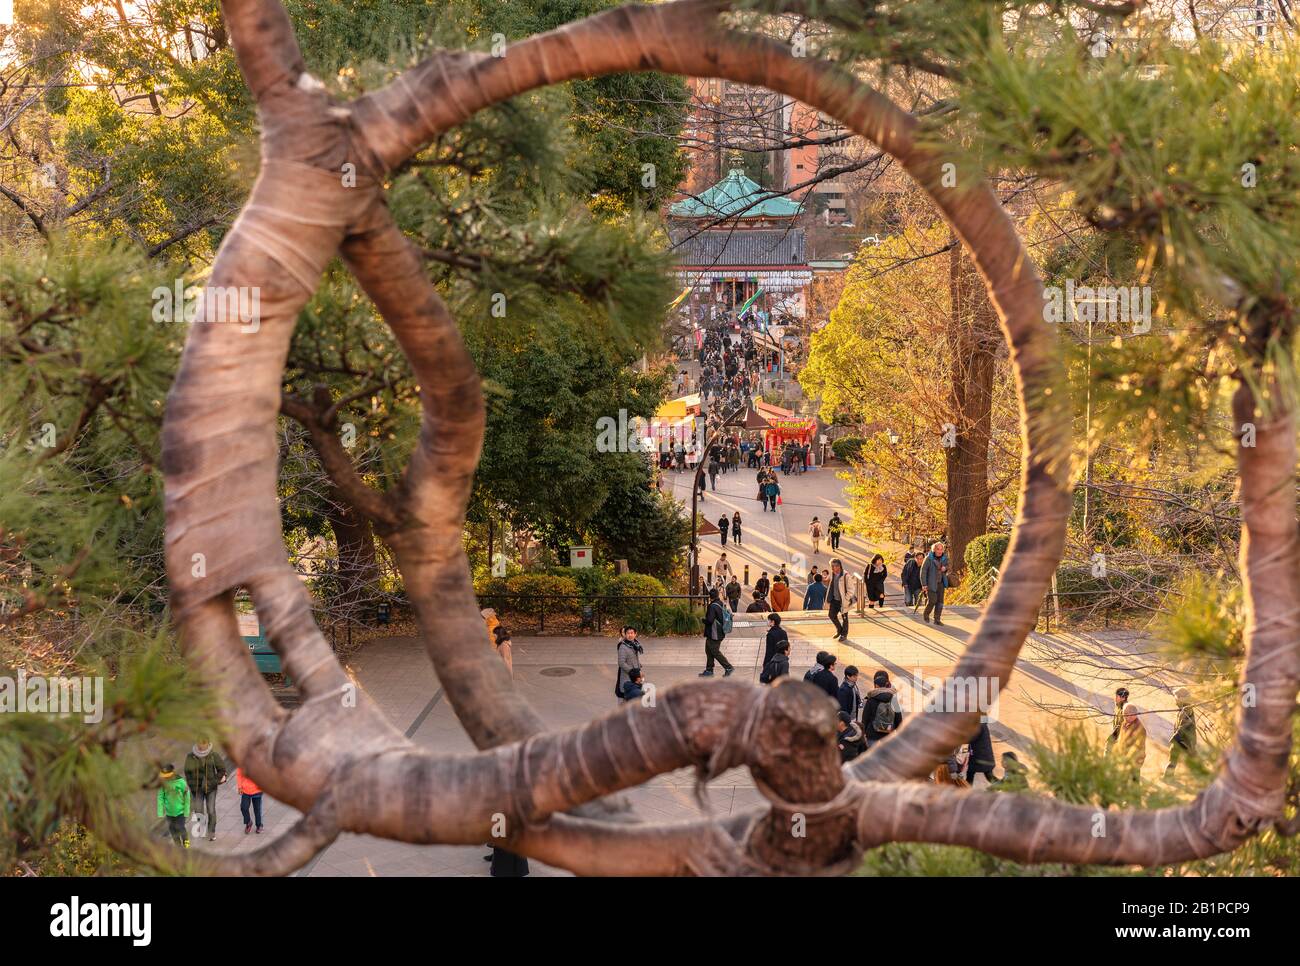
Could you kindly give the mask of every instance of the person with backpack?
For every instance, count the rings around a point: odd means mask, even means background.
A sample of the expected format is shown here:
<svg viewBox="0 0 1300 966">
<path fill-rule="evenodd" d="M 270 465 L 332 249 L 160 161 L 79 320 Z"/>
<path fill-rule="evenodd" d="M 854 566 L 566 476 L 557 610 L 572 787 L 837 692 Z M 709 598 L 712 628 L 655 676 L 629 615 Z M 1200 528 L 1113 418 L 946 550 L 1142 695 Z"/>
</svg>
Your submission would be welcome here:
<svg viewBox="0 0 1300 966">
<path fill-rule="evenodd" d="M 837 731 L 836 740 L 842 763 L 846 763 L 853 760 L 863 752 L 864 748 L 863 732 L 855 720 L 847 713 L 842 710 L 837 713 L 836 727 Z"/>
<path fill-rule="evenodd" d="M 823 651 L 819 651 L 816 657 L 816 664 L 805 673 L 804 680 L 821 688 L 830 697 L 838 701 L 839 682 L 834 673 L 834 669 L 837 659 L 836 655 Z"/>
<path fill-rule="evenodd" d="M 190 794 L 193 812 L 203 813 L 208 840 L 213 842 L 216 832 L 216 803 L 219 786 L 227 781 L 227 768 L 222 755 L 214 749 L 211 741 L 203 739 L 196 743 L 186 758 L 184 768 L 185 778 Z"/>
<path fill-rule="evenodd" d="M 700 677 L 713 677 L 715 661 L 724 668 L 724 678 L 734 673 L 734 668 L 721 651 L 722 643 L 732 626 L 732 613 L 721 601 L 717 588 L 712 588 L 709 593 L 710 601 L 703 620 L 705 636 L 706 668 L 700 673 Z"/>
<path fill-rule="evenodd" d="M 173 764 L 169 763 L 162 766 L 159 776 L 160 785 L 157 794 L 157 816 L 165 820 L 168 831 L 175 843 L 183 848 L 190 848 L 188 821 L 191 809 L 191 795 L 186 779 L 176 772 Z"/>
<path fill-rule="evenodd" d="M 779 678 L 790 675 L 790 643 L 787 637 L 777 641 L 776 650 L 766 662 L 759 678 L 761 684 L 774 684 Z"/>
<path fill-rule="evenodd" d="M 891 686 L 890 680 L 887 670 L 878 670 L 873 677 L 873 687 L 867 694 L 862 716 L 867 748 L 890 736 L 901 726 L 903 716 L 897 700 L 897 690 Z"/>
<path fill-rule="evenodd" d="M 827 589 L 820 572 L 816 572 L 812 582 L 807 586 L 803 602 L 803 610 L 819 610 L 824 609 Z"/>
<path fill-rule="evenodd" d="M 615 693 L 618 698 L 623 698 L 623 690 L 630 678 L 632 671 L 642 669 L 641 658 L 645 648 L 639 642 L 637 628 L 629 624 L 623 627 L 616 647 L 617 667 Z"/>
<path fill-rule="evenodd" d="M 859 721 L 863 707 L 863 698 L 858 686 L 859 669 L 853 665 L 849 665 L 844 672 L 844 678 L 838 689 L 837 696 L 841 710 L 849 715 L 854 722 Z"/>
<path fill-rule="evenodd" d="M 724 513 L 718 521 L 717 525 L 720 536 L 721 545 L 725 547 L 727 544 L 728 532 L 730 524 L 730 518 Z"/>
<path fill-rule="evenodd" d="M 827 525 L 827 532 L 829 536 L 831 550 L 834 552 L 839 549 L 840 541 L 843 530 L 844 524 L 837 511 L 833 514 Z"/>
<path fill-rule="evenodd" d="M 817 516 L 814 516 L 809 526 L 809 533 L 811 538 L 814 556 L 820 553 L 820 542 L 822 535 L 822 525 Z"/>
</svg>

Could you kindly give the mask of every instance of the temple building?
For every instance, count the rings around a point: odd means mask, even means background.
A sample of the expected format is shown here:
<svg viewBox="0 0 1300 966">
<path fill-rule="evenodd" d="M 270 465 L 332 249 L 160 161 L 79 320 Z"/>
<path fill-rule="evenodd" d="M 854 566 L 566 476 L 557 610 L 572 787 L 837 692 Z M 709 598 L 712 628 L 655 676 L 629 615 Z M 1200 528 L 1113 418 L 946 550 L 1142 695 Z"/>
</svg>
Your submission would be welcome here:
<svg viewBox="0 0 1300 966">
<path fill-rule="evenodd" d="M 668 210 L 669 232 L 682 286 L 681 308 L 691 323 L 704 324 L 736 311 L 753 311 L 764 328 L 803 319 L 807 311 L 806 293 L 814 275 L 807 259 L 804 229 L 796 222 L 804 206 L 797 200 L 763 189 L 739 168 L 733 168 L 722 180 L 696 195 L 674 203 Z"/>
</svg>

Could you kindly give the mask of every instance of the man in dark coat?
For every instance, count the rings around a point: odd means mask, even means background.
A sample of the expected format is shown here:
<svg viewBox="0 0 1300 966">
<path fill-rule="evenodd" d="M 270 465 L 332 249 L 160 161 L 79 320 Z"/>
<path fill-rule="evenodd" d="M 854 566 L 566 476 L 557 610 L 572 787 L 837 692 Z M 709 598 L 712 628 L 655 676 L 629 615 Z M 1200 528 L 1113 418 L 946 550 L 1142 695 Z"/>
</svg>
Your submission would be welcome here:
<svg viewBox="0 0 1300 966">
<path fill-rule="evenodd" d="M 913 606 L 918 602 L 922 586 L 920 578 L 920 566 L 916 558 L 918 556 L 910 551 L 905 554 L 903 567 L 900 576 L 901 581 L 904 591 L 904 600 L 905 606 Z"/>
<path fill-rule="evenodd" d="M 975 774 L 982 773 L 990 783 L 995 783 L 999 780 L 994 776 L 995 759 L 990 733 L 987 723 L 981 722 L 977 731 L 969 742 L 970 750 L 966 778 L 967 783 L 972 785 Z"/>
<path fill-rule="evenodd" d="M 817 653 L 816 665 L 805 674 L 805 680 L 818 686 L 832 698 L 838 701 L 839 681 L 833 672 L 838 658 L 833 654 L 823 651 Z"/>
<path fill-rule="evenodd" d="M 879 669 L 873 676 L 873 687 L 867 694 L 862 716 L 863 728 L 868 748 L 892 734 L 901 726 L 903 716 L 897 702 L 897 691 L 891 686 L 888 672 Z"/>
<path fill-rule="evenodd" d="M 706 662 L 706 669 L 698 676 L 705 677 L 715 676 L 713 668 L 716 660 L 724 669 L 724 677 L 729 676 L 734 672 L 734 668 L 722 652 L 721 647 L 725 634 L 725 606 L 721 601 L 717 587 L 709 591 L 710 601 L 704 619 Z"/>
<path fill-rule="evenodd" d="M 859 668 L 850 664 L 844 671 L 844 679 L 838 690 L 837 695 L 841 710 L 849 715 L 850 719 L 856 723 L 860 718 L 863 704 L 863 699 L 858 686 Z"/>
<path fill-rule="evenodd" d="M 783 644 L 788 644 L 789 639 L 788 632 L 781 625 L 781 617 L 779 613 L 768 613 L 769 629 L 765 638 L 765 649 L 763 661 L 763 667 L 767 666 L 773 656 L 781 650 Z"/>
</svg>

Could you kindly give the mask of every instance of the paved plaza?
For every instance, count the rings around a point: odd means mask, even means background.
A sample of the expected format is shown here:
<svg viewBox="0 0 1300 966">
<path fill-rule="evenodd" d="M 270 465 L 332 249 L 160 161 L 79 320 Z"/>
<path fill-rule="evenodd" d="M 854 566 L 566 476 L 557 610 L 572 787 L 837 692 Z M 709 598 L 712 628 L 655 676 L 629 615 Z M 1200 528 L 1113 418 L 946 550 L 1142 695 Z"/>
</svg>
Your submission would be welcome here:
<svg viewBox="0 0 1300 966">
<path fill-rule="evenodd" d="M 1173 674 L 1157 670 L 1151 642 L 1127 630 L 1101 633 L 1033 635 L 1023 650 L 1012 682 L 999 697 L 990 725 L 996 752 L 1025 749 L 1064 710 L 1088 716 L 1101 734 L 1107 731 L 1113 689 L 1123 681 L 1144 711 L 1150 740 L 1145 777 L 1154 781 L 1163 765 L 1174 716 L 1169 689 L 1182 682 Z M 882 614 L 852 617 L 848 642 L 832 642 L 833 628 L 824 613 L 795 612 L 784 615 L 792 640 L 792 675 L 799 677 L 822 648 L 837 653 L 841 667 L 856 664 L 867 676 L 882 667 L 890 672 L 905 710 L 918 708 L 933 685 L 951 671 L 975 626 L 979 610 L 959 606 L 945 612 L 945 627 L 924 624 L 918 615 L 893 605 Z M 515 637 L 514 645 L 515 680 L 519 693 L 553 729 L 576 726 L 615 709 L 616 634 L 581 637 Z M 349 672 L 394 724 L 419 745 L 442 754 L 474 751 L 455 717 L 418 639 L 396 636 L 369 644 L 349 661 Z M 773 572 L 792 550 L 812 556 L 806 525 L 815 512 L 825 520 L 836 507 L 847 520 L 847 510 L 836 502 L 842 484 L 829 469 L 782 479 L 786 500 L 778 513 L 761 514 L 753 495 L 753 472 L 720 476 L 718 493 L 709 492 L 705 506 L 713 513 L 741 511 L 745 521 L 743 545 L 726 549 L 738 565 L 751 564 L 751 583 L 761 568 Z M 317 876 L 388 875 L 486 875 L 485 847 L 410 845 L 346 833 L 298 874 Z M 627 793 L 638 814 L 650 822 L 697 818 L 705 808 L 721 816 L 762 803 L 746 769 L 732 769 L 708 785 L 705 804 L 697 797 L 694 774 L 688 769 L 662 776 Z M 643 638 L 645 678 L 659 688 L 696 680 L 705 660 L 701 638 Z M 235 852 L 254 848 L 288 828 L 299 813 L 267 797 L 265 833 L 244 836 L 233 777 L 222 789 L 218 805 L 218 837 L 214 849 Z M 762 615 L 740 614 L 724 648 L 740 679 L 757 682 L 766 622 Z M 849 536 L 838 554 L 859 570 L 878 548 L 886 554 L 891 570 L 890 603 L 902 603 L 894 573 L 901 549 L 876 546 Z M 716 536 L 706 544 L 705 562 L 715 559 L 721 549 Z M 532 861 L 533 875 L 564 873 Z M 680 495 L 689 495 L 687 474 L 680 474 Z M 830 559 L 825 551 L 815 561 L 824 566 Z"/>
</svg>

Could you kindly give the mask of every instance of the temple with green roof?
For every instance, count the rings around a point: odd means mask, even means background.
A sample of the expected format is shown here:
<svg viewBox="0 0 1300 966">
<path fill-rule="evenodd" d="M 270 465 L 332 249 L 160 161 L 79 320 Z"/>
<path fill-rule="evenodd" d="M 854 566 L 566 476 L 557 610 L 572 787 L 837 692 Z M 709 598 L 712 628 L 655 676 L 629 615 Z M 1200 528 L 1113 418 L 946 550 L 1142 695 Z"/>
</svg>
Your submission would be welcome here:
<svg viewBox="0 0 1300 966">
<path fill-rule="evenodd" d="M 813 276 L 807 260 L 804 231 L 796 221 L 804 206 L 792 198 L 765 189 L 734 167 L 724 179 L 699 194 L 671 204 L 667 213 L 678 275 L 690 292 L 690 301 L 685 308 L 694 323 L 712 321 L 746 306 L 760 313 L 765 323 L 777 323 L 806 315 L 806 290 Z"/>
</svg>

